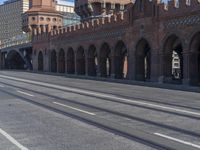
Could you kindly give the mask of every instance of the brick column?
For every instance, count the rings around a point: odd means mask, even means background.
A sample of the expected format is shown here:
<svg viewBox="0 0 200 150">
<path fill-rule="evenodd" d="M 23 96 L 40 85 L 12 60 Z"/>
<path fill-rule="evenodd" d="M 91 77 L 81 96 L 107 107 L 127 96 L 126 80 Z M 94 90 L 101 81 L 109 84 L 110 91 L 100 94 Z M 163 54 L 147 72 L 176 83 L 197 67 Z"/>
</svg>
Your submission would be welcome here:
<svg viewBox="0 0 200 150">
<path fill-rule="evenodd" d="M 188 57 L 188 79 L 187 79 L 190 84 L 194 85 L 198 85 L 199 83 L 199 75 L 198 68 L 199 70 L 198 65 L 198 59 L 199 53 L 197 52 L 191 52 Z"/>
<path fill-rule="evenodd" d="M 97 77 L 100 77 L 101 76 L 100 69 L 100 57 L 98 53 L 97 55 L 97 63 L 98 61 L 97 70 Z"/>
<path fill-rule="evenodd" d="M 111 71 L 110 78 L 115 78 L 115 60 L 114 51 L 111 51 L 110 62 Z"/>
<path fill-rule="evenodd" d="M 77 52 L 76 51 L 74 52 L 75 56 L 75 63 L 74 61 L 75 67 L 75 75 L 77 75 Z"/>
<path fill-rule="evenodd" d="M 65 74 L 68 74 L 67 70 L 68 71 L 67 63 L 68 65 L 67 52 L 66 50 L 65 52 Z"/>
<path fill-rule="evenodd" d="M 60 72 L 59 71 L 59 60 L 60 62 L 59 57 L 59 52 L 56 52 L 56 62 L 57 64 L 56 73 Z"/>
<path fill-rule="evenodd" d="M 135 78 L 135 53 L 132 51 L 128 51 L 127 57 L 128 61 L 128 67 L 127 78 L 130 80 L 134 80 Z"/>
<path fill-rule="evenodd" d="M 190 81 L 190 77 L 189 72 L 190 72 L 189 68 L 190 64 L 189 66 L 190 61 L 189 63 L 190 59 L 190 55 L 189 52 L 183 52 L 183 84 L 188 85 L 189 85 Z"/>
<path fill-rule="evenodd" d="M 152 51 L 151 55 L 150 66 L 151 64 L 150 69 L 151 69 L 150 74 L 150 81 L 155 82 L 159 81 L 159 70 L 160 66 L 159 59 L 159 54 L 154 52 L 154 54 Z"/>
<path fill-rule="evenodd" d="M 2 67 L 2 53 L 0 51 L 0 70 L 4 69 Z"/>
<path fill-rule="evenodd" d="M 88 65 L 88 54 L 87 56 L 85 51 L 85 76 L 88 76 L 88 68 L 89 70 Z"/>
<path fill-rule="evenodd" d="M 51 69 L 51 51 L 50 49 L 47 57 L 48 57 L 48 62 L 49 72 L 53 71 Z"/>
<path fill-rule="evenodd" d="M 159 65 L 158 70 L 159 68 L 158 72 L 159 70 L 158 77 L 158 82 L 160 83 L 164 83 L 164 67 L 163 69 L 164 65 L 164 55 L 165 54 L 161 53 L 159 54 L 158 55 L 158 63 L 159 63 L 158 67 Z"/>
<path fill-rule="evenodd" d="M 34 71 L 38 71 L 38 65 L 37 54 L 36 50 L 33 50 L 32 58 L 33 70 Z"/>
</svg>

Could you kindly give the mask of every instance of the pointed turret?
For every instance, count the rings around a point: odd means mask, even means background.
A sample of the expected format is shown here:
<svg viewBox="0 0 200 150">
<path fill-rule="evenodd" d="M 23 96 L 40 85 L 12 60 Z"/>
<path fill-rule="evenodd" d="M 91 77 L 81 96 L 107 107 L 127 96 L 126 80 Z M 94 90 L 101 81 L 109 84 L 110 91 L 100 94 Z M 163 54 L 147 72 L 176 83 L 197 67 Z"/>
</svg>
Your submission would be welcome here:
<svg viewBox="0 0 200 150">
<path fill-rule="evenodd" d="M 50 32 L 51 29 L 56 29 L 62 26 L 63 24 L 63 18 L 61 14 L 57 11 L 55 5 L 56 5 L 56 1 L 54 0 L 32 0 L 31 3 L 30 8 L 27 12 L 23 14 L 23 31 L 28 32 L 34 32 L 36 31 L 40 33 L 45 32 Z"/>
</svg>

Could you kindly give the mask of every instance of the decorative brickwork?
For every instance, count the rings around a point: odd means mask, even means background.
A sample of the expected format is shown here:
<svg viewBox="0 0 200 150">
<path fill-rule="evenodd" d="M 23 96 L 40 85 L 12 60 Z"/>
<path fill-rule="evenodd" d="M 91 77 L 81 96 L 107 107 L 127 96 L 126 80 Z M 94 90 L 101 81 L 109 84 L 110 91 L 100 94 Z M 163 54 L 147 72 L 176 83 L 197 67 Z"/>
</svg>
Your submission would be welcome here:
<svg viewBox="0 0 200 150">
<path fill-rule="evenodd" d="M 99 17 L 97 12 L 97 16 L 93 15 L 89 16 L 91 10 L 84 16 L 82 16 L 82 23 L 70 26 L 53 29 L 49 32 L 45 32 L 41 33 L 39 28 L 34 32 L 33 45 L 33 49 L 37 52 L 33 56 L 33 63 L 34 71 L 43 68 L 43 71 L 48 71 L 73 74 L 115 78 L 134 80 L 164 82 L 171 83 L 196 84 L 200 84 L 200 31 L 199 27 L 200 19 L 200 4 L 198 0 L 180 0 L 178 4 L 176 0 L 171 0 L 168 5 L 159 2 L 161 0 L 136 0 L 135 4 L 124 1 L 120 2 L 125 2 L 123 11 L 113 11 L 109 14 L 103 14 Z M 178 79 L 173 75 L 172 68 L 172 56 L 175 51 L 178 56 L 180 64 Z M 97 9 L 98 1 L 89 2 L 86 8 Z M 109 0 L 107 3 L 110 8 L 118 8 L 113 6 L 116 1 Z M 38 56 L 40 60 L 39 64 L 41 65 L 41 58 L 43 58 L 43 65 L 38 68 Z M 82 4 L 76 3 L 77 11 Z"/>
</svg>

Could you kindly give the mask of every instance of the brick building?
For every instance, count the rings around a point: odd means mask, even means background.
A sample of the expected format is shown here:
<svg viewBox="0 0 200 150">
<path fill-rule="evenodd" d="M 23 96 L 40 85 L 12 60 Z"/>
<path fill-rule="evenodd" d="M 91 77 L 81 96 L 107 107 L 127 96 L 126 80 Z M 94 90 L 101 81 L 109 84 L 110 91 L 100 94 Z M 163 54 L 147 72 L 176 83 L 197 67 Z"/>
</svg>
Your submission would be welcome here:
<svg viewBox="0 0 200 150">
<path fill-rule="evenodd" d="M 176 0 L 171 0 L 167 5 L 157 0 L 137 0 L 134 2 L 127 0 L 75 0 L 75 10 L 82 18 L 81 23 L 72 26 L 60 27 L 58 22 L 54 22 L 57 26 L 48 30 L 44 30 L 44 26 L 31 26 L 31 30 L 34 34 L 33 41 L 33 67 L 35 71 L 47 71 L 71 74 L 111 78 L 168 83 L 191 84 L 199 85 L 200 81 L 200 31 L 199 27 L 200 19 L 200 4 L 198 0 L 179 0 L 179 4 Z M 172 61 L 174 52 L 178 54 L 178 59 L 180 59 L 180 74 L 178 78 L 173 77 L 172 68 Z M 54 13 L 54 16 L 58 16 L 52 7 L 48 13 Z M 53 26 L 50 22 L 48 26 Z M 50 0 L 41 0 L 45 2 Z"/>
</svg>

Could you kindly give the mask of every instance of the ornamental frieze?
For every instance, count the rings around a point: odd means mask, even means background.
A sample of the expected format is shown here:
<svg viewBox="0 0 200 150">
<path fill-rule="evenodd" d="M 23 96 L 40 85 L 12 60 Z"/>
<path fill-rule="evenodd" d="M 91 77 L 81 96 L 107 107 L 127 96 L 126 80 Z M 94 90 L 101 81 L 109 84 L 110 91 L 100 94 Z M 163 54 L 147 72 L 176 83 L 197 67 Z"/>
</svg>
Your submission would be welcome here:
<svg viewBox="0 0 200 150">
<path fill-rule="evenodd" d="M 185 26 L 195 24 L 199 24 L 200 22 L 200 15 L 192 15 L 194 16 L 189 16 L 177 19 L 175 19 L 168 21 L 164 23 L 164 27 L 167 29 L 174 28 L 181 26 Z"/>
<path fill-rule="evenodd" d="M 63 41 L 72 43 L 77 42 L 79 42 L 93 40 L 103 39 L 112 38 L 120 37 L 125 35 L 126 31 L 125 29 L 120 29 L 122 30 L 119 30 L 111 32 L 99 32 L 97 35 L 96 33 L 91 35 L 88 35 L 76 36 L 76 38 L 73 38 L 70 36 L 66 38 L 65 39 L 65 40 Z"/>
</svg>

